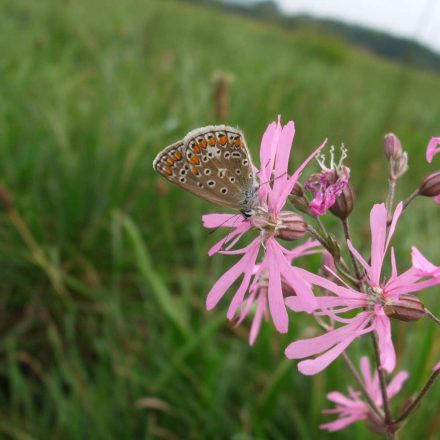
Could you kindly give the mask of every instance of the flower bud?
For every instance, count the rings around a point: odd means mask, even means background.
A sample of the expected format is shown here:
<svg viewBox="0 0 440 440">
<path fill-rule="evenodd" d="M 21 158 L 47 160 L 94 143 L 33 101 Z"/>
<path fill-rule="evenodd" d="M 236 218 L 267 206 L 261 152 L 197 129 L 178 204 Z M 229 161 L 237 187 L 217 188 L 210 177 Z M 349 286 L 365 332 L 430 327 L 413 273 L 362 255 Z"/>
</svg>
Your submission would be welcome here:
<svg viewBox="0 0 440 440">
<path fill-rule="evenodd" d="M 331 208 L 330 206 L 330 212 L 342 220 L 344 220 L 349 216 L 353 209 L 355 201 L 355 196 L 353 187 L 350 179 L 340 195 L 337 197 L 335 202 Z"/>
<path fill-rule="evenodd" d="M 300 211 L 307 214 L 311 214 L 310 213 L 309 203 L 304 194 L 304 189 L 302 185 L 299 181 L 297 181 L 294 186 L 289 196 L 289 199 L 292 204 Z"/>
<path fill-rule="evenodd" d="M 399 158 L 403 153 L 403 151 L 401 143 L 399 139 L 396 135 L 392 133 L 388 133 L 384 138 L 384 146 L 385 154 L 388 160 L 394 159 L 395 160 Z"/>
<path fill-rule="evenodd" d="M 425 177 L 419 189 L 419 194 L 428 197 L 435 197 L 440 195 L 440 170 L 432 173 Z"/>
<path fill-rule="evenodd" d="M 304 188 L 302 184 L 298 181 L 297 181 L 294 186 L 291 192 L 291 193 L 293 196 L 304 197 Z"/>
<path fill-rule="evenodd" d="M 305 234 L 307 230 L 307 224 L 303 218 L 299 215 L 292 212 L 283 211 L 278 214 L 278 219 L 281 223 L 277 228 L 277 235 L 282 239 L 290 241 L 296 240 L 302 238 Z"/>
<path fill-rule="evenodd" d="M 397 159 L 391 158 L 390 163 L 390 178 L 395 181 L 402 177 L 408 169 L 408 156 L 406 152 L 403 152 Z"/>
<path fill-rule="evenodd" d="M 398 320 L 407 322 L 411 321 L 415 321 L 420 319 L 425 316 L 425 308 L 423 304 L 418 297 L 412 295 L 406 294 L 407 295 L 402 295 L 396 300 L 391 303 L 384 305 L 384 310 L 387 316 Z"/>
</svg>

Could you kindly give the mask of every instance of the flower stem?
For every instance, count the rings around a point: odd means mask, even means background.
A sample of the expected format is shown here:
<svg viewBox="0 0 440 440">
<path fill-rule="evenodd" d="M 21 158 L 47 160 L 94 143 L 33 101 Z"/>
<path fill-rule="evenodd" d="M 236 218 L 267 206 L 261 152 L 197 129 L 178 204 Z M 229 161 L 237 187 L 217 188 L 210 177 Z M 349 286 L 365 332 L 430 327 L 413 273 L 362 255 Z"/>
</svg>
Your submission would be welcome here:
<svg viewBox="0 0 440 440">
<path fill-rule="evenodd" d="M 403 205 L 403 209 L 406 209 L 409 204 L 419 195 L 419 189 L 417 189 L 404 201 Z"/>
<path fill-rule="evenodd" d="M 355 258 L 350 249 L 348 249 L 352 263 L 355 273 L 356 277 L 360 282 L 361 278 L 360 271 Z M 351 241 L 350 229 L 349 228 L 348 218 L 341 220 L 343 226 L 344 234 L 347 242 L 349 240 Z"/>
<path fill-rule="evenodd" d="M 440 374 L 440 368 L 435 370 L 431 375 L 423 388 L 418 395 L 414 400 L 402 413 L 396 420 L 395 423 L 399 423 L 406 419 L 416 408 L 432 386 L 437 378 Z"/>
<path fill-rule="evenodd" d="M 396 184 L 396 179 L 391 178 L 389 179 L 388 192 L 386 202 L 386 206 L 388 214 L 388 221 L 391 220 L 394 197 Z"/>
<path fill-rule="evenodd" d="M 384 415 L 380 408 L 375 404 L 368 392 L 358 372 L 346 352 L 343 352 L 342 355 L 344 360 L 355 379 L 360 387 L 361 391 L 369 406 L 372 411 L 382 420 L 384 419 Z"/>
<path fill-rule="evenodd" d="M 380 360 L 380 354 L 378 344 L 377 336 L 375 332 L 373 332 L 372 335 L 374 351 L 376 359 L 377 365 L 377 369 L 379 377 L 381 393 L 383 402 L 383 406 L 385 415 L 385 423 L 387 426 L 391 425 L 392 421 L 390 410 L 385 377 L 385 373 Z"/>
<path fill-rule="evenodd" d="M 437 317 L 425 307 L 425 315 L 433 321 L 438 325 L 440 325 L 440 319 Z"/>
</svg>

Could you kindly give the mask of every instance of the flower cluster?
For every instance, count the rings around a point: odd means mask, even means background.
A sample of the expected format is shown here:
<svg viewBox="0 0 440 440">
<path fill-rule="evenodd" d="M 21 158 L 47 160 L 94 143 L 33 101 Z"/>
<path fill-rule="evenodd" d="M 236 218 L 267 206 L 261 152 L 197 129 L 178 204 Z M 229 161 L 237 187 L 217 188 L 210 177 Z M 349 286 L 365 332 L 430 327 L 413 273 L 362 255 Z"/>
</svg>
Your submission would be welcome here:
<svg viewBox="0 0 440 440">
<path fill-rule="evenodd" d="M 342 163 L 347 156 L 345 147 L 341 148 L 341 158 L 337 163 L 334 158 L 334 148 L 330 147 L 330 166 L 326 166 L 323 151 L 326 140 L 290 175 L 288 166 L 295 130 L 292 120 L 282 127 L 280 118 L 268 126 L 262 138 L 260 152 L 260 169 L 253 169 L 258 179 L 256 200 L 247 214 L 211 214 L 203 216 L 203 225 L 207 228 L 227 227 L 230 232 L 210 249 L 209 254 L 239 255 L 239 260 L 217 280 L 208 294 L 206 304 L 208 310 L 213 309 L 233 286 L 241 279 L 230 301 L 227 317 L 240 325 L 249 315 L 253 316 L 249 337 L 250 346 L 254 344 L 264 319 L 271 320 L 279 333 L 287 333 L 289 324 L 289 312 L 307 312 L 325 329 L 321 335 L 292 342 L 284 351 L 288 359 L 299 359 L 298 370 L 305 375 L 313 375 L 322 371 L 338 358 L 357 338 L 371 333 L 377 367 L 373 375 L 367 356 L 361 359 L 361 378 L 345 354 L 344 356 L 362 389 L 363 394 L 350 388 L 348 397 L 333 391 L 327 396 L 337 407 L 324 413 L 339 415 L 337 420 L 321 425 L 323 429 L 333 431 L 341 429 L 359 420 L 366 420 L 373 431 L 391 434 L 400 428 L 402 422 L 416 406 L 440 373 L 440 363 L 435 366 L 431 378 L 414 401 L 396 420 L 391 417 L 388 402 L 401 388 L 409 374 L 401 370 L 386 387 L 385 373 L 391 374 L 396 366 L 396 353 L 392 336 L 392 319 L 408 322 L 427 317 L 440 324 L 440 320 L 431 313 L 416 294 L 440 283 L 440 267 L 432 263 L 413 245 L 411 252 L 411 266 L 400 273 L 394 249 L 391 244 L 400 218 L 410 203 L 418 196 L 432 197 L 440 204 L 440 170 L 428 175 L 417 190 L 403 202 L 397 203 L 394 210 L 394 190 L 397 183 L 408 170 L 408 156 L 397 136 L 391 133 L 385 136 L 384 152 L 389 164 L 389 190 L 386 203 L 374 203 L 370 213 L 371 246 L 368 257 L 364 257 L 352 242 L 348 222 L 355 200 L 349 168 Z M 341 242 L 328 232 L 320 218 L 329 212 L 341 219 L 345 240 Z M 298 258 L 322 252 L 324 259 L 324 269 L 319 275 L 299 266 Z M 299 182 L 300 176 L 314 157 L 322 169 L 307 178 L 304 188 Z M 429 141 L 426 157 L 429 164 L 440 151 L 440 137 Z M 245 235 L 252 237 L 243 248 L 234 248 Z M 307 240 L 291 248 L 285 244 L 303 238 Z M 351 269 L 344 258 L 343 246 L 351 261 Z M 385 263 L 389 253 L 390 269 L 388 274 Z M 289 201 L 294 205 L 290 208 L 286 207 Z M 303 214 L 310 216 L 307 222 Z"/>
</svg>

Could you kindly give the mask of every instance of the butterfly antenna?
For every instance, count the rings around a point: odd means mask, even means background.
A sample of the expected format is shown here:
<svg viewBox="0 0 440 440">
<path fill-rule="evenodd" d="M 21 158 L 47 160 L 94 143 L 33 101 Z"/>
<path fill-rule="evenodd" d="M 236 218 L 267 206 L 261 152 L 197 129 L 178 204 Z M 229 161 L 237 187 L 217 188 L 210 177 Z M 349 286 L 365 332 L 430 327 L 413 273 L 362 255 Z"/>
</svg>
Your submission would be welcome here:
<svg viewBox="0 0 440 440">
<path fill-rule="evenodd" d="M 284 172 L 284 173 L 269 180 L 265 182 L 261 182 L 259 186 L 258 185 L 258 189 L 263 185 L 267 184 L 280 178 L 286 175 L 287 173 L 288 172 Z"/>
</svg>

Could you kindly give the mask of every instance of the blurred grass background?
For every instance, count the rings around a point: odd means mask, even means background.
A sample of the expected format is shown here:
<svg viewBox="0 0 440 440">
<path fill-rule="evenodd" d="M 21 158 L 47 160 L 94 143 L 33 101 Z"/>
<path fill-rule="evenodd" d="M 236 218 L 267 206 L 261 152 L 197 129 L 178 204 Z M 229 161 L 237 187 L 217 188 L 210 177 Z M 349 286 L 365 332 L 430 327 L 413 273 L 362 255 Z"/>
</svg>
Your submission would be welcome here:
<svg viewBox="0 0 440 440">
<path fill-rule="evenodd" d="M 200 214 L 219 210 L 172 186 L 154 174 L 151 163 L 157 152 L 195 127 L 223 122 L 242 127 L 255 158 L 265 126 L 281 112 L 285 121 L 295 119 L 297 128 L 293 165 L 297 164 L 326 137 L 337 146 L 343 141 L 350 150 L 349 163 L 359 200 L 351 218 L 360 248 L 369 244 L 368 214 L 372 203 L 385 200 L 387 167 L 382 151 L 382 136 L 390 130 L 399 134 L 410 157 L 410 171 L 398 188 L 397 199 L 405 198 L 434 167 L 424 162 L 427 139 L 440 133 L 440 75 L 405 68 L 353 49 L 337 39 L 299 29 L 294 31 L 175 1 L 146 0 L 106 1 L 4 0 L 0 5 L 0 181 L 9 191 L 21 217 L 0 213 L 0 437 L 9 439 L 140 439 L 258 439 L 373 438 L 360 423 L 338 434 L 319 432 L 326 392 L 347 387 L 347 372 L 342 362 L 337 362 L 323 374 L 311 378 L 298 375 L 295 363 L 284 359 L 283 350 L 291 340 L 318 332 L 307 317 L 293 316 L 289 335 L 277 335 L 271 325 L 265 325 L 254 348 L 247 347 L 248 322 L 236 329 L 225 318 L 227 299 L 213 312 L 205 312 L 204 301 L 211 285 L 232 262 L 233 256 L 207 257 L 207 250 L 222 234 L 211 236 L 201 227 Z M 427 321 L 411 324 L 393 323 L 400 368 L 408 369 L 412 377 L 393 406 L 395 412 L 427 377 L 440 349 L 434 325 Z M 432 260 L 439 262 L 438 209 L 431 200 L 417 200 L 400 222 L 395 242 L 403 271 L 409 262 L 409 248 L 414 243 Z M 403 433 L 402 438 L 439 438 L 438 383 Z M 214 120 L 214 77 L 219 70 L 232 75 L 230 116 L 228 121 Z M 355 360 L 369 348 L 367 341 L 358 341 L 350 351 Z M 439 312 L 436 289 L 423 296 L 430 308 Z M 308 260 L 317 268 L 319 260 Z"/>
</svg>

